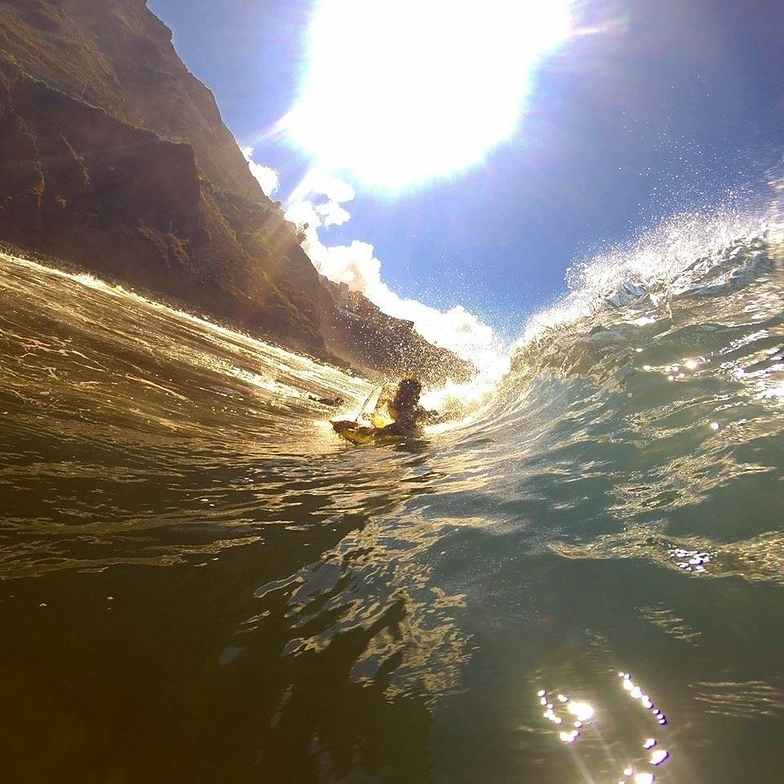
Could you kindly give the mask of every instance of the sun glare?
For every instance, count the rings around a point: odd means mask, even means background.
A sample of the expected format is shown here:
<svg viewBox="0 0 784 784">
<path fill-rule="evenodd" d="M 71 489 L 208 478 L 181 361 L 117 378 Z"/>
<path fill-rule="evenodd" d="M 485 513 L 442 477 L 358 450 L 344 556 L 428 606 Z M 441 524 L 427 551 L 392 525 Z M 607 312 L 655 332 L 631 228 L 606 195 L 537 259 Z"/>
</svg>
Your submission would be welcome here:
<svg viewBox="0 0 784 784">
<path fill-rule="evenodd" d="M 531 74 L 540 59 L 568 37 L 571 24 L 571 0 L 481 0 L 319 0 L 307 36 L 307 56 L 298 102 L 284 122 L 290 139 L 312 157 L 316 166 L 338 172 L 349 172 L 368 185 L 396 189 L 466 168 L 482 160 L 487 151 L 508 137 L 518 126 L 531 85 Z"/>
</svg>

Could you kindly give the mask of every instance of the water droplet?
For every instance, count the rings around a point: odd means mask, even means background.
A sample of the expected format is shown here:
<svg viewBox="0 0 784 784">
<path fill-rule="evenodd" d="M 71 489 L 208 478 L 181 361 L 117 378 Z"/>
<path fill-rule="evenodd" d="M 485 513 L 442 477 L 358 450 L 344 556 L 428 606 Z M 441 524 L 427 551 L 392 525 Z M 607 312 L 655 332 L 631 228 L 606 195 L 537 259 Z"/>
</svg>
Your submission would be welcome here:
<svg viewBox="0 0 784 784">
<path fill-rule="evenodd" d="M 665 761 L 669 756 L 669 754 L 666 750 L 660 749 L 653 752 L 650 759 L 651 764 L 655 766 L 659 765 Z"/>
<path fill-rule="evenodd" d="M 568 705 L 567 709 L 578 721 L 588 721 L 594 716 L 594 709 L 590 704 L 586 703 L 573 702 Z"/>
</svg>

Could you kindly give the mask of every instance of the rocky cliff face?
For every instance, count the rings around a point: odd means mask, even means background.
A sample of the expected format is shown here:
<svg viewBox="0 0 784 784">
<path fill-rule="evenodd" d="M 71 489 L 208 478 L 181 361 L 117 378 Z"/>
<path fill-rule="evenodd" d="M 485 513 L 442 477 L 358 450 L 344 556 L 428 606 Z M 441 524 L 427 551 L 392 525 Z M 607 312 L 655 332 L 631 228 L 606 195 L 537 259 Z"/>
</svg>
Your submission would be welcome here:
<svg viewBox="0 0 784 784">
<path fill-rule="evenodd" d="M 417 372 L 430 379 L 447 375 L 464 379 L 472 369 L 448 352 L 429 345 L 407 324 L 382 315 L 369 303 L 347 310 L 336 289 L 321 279 L 299 244 L 296 228 L 284 219 L 280 209 L 262 193 L 230 132 L 223 124 L 213 96 L 186 68 L 173 49 L 170 30 L 147 9 L 145 0 L 0 0 L 0 238 L 23 248 L 69 261 L 235 324 L 297 350 L 373 372 Z"/>
</svg>

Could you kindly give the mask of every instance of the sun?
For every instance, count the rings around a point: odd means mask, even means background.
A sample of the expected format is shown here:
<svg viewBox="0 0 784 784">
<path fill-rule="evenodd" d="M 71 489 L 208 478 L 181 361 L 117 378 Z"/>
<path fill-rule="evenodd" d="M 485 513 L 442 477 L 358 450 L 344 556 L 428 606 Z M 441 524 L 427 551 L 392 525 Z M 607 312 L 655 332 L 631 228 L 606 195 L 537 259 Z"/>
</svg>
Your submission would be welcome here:
<svg viewBox="0 0 784 784">
<path fill-rule="evenodd" d="M 473 166 L 517 128 L 531 89 L 532 72 L 541 59 L 569 37 L 572 23 L 571 0 L 319 0 L 307 32 L 306 54 L 297 103 L 285 119 L 285 130 L 291 142 L 308 154 L 320 169 L 349 173 L 367 185 L 397 190 Z"/>
</svg>

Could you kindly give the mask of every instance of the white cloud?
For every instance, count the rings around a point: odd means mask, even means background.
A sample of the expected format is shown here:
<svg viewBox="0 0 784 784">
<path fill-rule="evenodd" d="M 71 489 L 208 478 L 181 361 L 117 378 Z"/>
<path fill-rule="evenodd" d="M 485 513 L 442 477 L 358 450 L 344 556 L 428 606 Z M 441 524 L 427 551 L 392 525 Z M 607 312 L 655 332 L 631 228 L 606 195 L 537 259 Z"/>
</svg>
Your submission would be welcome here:
<svg viewBox="0 0 784 784">
<path fill-rule="evenodd" d="M 346 183 L 334 178 L 318 178 L 312 176 L 295 190 L 286 207 L 286 218 L 300 226 L 306 226 L 303 247 L 320 273 L 334 282 L 347 284 L 350 290 L 361 292 L 389 315 L 414 322 L 416 330 L 429 342 L 454 351 L 458 356 L 475 362 L 481 369 L 499 367 L 499 355 L 504 353 L 501 343 L 493 329 L 461 306 L 456 306 L 444 312 L 412 299 L 401 298 L 381 280 L 381 261 L 375 256 L 372 244 L 356 240 L 347 245 L 330 246 L 323 244 L 318 231 L 327 226 L 344 224 L 351 217 L 343 205 L 355 197 L 354 190 Z"/>
<path fill-rule="evenodd" d="M 352 201 L 355 197 L 355 191 L 349 184 L 337 178 L 312 172 L 301 182 L 288 199 L 287 214 L 289 219 L 300 225 L 306 222 L 315 227 L 337 225 L 342 225 L 349 220 L 350 214 L 343 208 L 342 203 Z"/>
<path fill-rule="evenodd" d="M 248 164 L 249 168 L 252 174 L 259 183 L 265 195 L 270 197 L 279 189 L 279 177 L 277 171 L 273 168 L 264 166 L 253 161 L 252 157 L 254 151 L 254 147 L 244 147 L 240 149 Z"/>
</svg>

